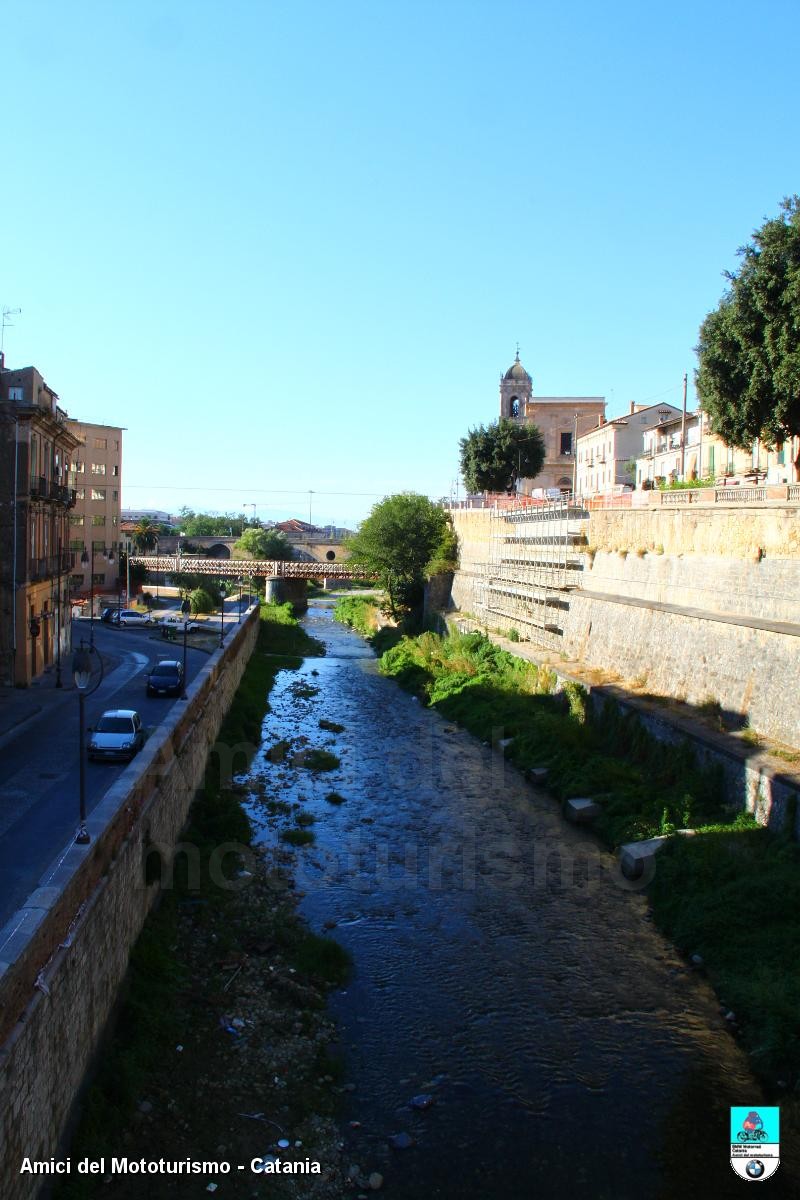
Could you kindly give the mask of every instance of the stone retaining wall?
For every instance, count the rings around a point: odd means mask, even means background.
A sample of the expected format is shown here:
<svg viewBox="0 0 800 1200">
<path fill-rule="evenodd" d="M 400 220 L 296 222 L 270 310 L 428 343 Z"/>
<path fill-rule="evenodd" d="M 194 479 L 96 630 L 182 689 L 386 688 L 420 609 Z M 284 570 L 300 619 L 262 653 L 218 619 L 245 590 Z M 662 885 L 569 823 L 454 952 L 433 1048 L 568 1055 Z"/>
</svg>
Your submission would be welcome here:
<svg viewBox="0 0 800 1200">
<path fill-rule="evenodd" d="M 747 721 L 756 733 L 793 746 L 800 746 L 800 712 L 793 698 L 800 665 L 800 578 L 800 509 L 776 505 L 770 508 L 614 510 L 593 512 L 587 524 L 588 551 L 582 555 L 583 570 L 576 573 L 577 588 L 550 594 L 557 602 L 540 643 L 551 651 L 644 689 L 697 704 L 715 701 L 734 723 Z M 516 622 L 485 609 L 484 565 L 489 557 L 491 515 L 486 511 L 452 513 L 459 540 L 460 566 L 452 585 L 452 606 L 506 633 Z M 746 622 L 785 622 L 796 630 L 753 627 Z M 695 612 L 671 613 L 658 605 L 675 605 Z M 537 643 L 536 632 L 521 626 L 519 631 Z"/>
<path fill-rule="evenodd" d="M 46 888 L 40 888 L 4 931 L 0 961 L 0 1134 L 3 1200 L 33 1200 L 45 1179 L 18 1173 L 23 1157 L 45 1160 L 58 1153 L 75 1099 L 114 1006 L 127 969 L 129 954 L 158 895 L 158 884 L 144 885 L 144 857 L 151 842 L 172 847 L 179 839 L 196 789 L 202 783 L 210 748 L 214 743 L 258 637 L 259 615 L 255 608 L 190 684 L 186 704 L 176 704 L 135 761 L 121 775 L 89 818 L 90 846 L 70 846 Z"/>
</svg>

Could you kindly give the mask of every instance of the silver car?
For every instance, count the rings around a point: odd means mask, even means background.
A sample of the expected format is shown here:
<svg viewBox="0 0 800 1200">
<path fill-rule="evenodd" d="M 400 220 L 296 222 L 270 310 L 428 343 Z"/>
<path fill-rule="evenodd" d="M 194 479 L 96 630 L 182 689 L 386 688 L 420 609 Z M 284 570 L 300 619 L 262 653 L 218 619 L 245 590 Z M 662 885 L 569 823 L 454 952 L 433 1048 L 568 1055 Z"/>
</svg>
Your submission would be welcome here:
<svg viewBox="0 0 800 1200">
<path fill-rule="evenodd" d="M 95 727 L 91 730 L 87 748 L 89 760 L 113 760 L 120 759 L 130 761 L 142 747 L 145 739 L 141 719 L 137 711 L 125 709 L 104 711 Z"/>
<path fill-rule="evenodd" d="M 141 612 L 137 610 L 127 609 L 122 609 L 117 616 L 111 617 L 111 623 L 120 627 L 146 625 L 151 623 L 151 617 L 149 612 Z"/>
</svg>

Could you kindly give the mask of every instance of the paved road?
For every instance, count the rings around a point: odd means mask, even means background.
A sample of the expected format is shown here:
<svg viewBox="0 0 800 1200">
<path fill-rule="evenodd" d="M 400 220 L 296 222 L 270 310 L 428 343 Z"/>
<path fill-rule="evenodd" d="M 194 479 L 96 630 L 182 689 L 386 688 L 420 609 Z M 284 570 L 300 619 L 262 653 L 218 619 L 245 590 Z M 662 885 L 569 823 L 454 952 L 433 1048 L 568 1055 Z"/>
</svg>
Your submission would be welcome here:
<svg viewBox="0 0 800 1200">
<path fill-rule="evenodd" d="M 0 760 L 0 928 L 38 885 L 43 874 L 73 836 L 79 817 L 78 699 L 74 689 L 65 690 L 55 704 L 48 704 L 39 715 L 5 737 Z M 95 621 L 95 644 L 107 663 L 105 677 L 96 692 L 86 700 L 86 725 L 93 726 L 104 709 L 119 707 L 136 708 L 147 730 L 156 728 L 170 707 L 181 700 L 146 697 L 146 670 L 160 658 L 182 657 L 182 642 L 167 644 L 149 628 L 113 630 Z M 91 812 L 126 764 L 86 763 L 86 811 Z M 187 659 L 187 676 L 190 681 L 209 657 L 208 651 L 192 649 L 190 641 Z M 88 642 L 88 621 L 75 621 L 72 641 L 76 647 L 83 636 Z"/>
</svg>

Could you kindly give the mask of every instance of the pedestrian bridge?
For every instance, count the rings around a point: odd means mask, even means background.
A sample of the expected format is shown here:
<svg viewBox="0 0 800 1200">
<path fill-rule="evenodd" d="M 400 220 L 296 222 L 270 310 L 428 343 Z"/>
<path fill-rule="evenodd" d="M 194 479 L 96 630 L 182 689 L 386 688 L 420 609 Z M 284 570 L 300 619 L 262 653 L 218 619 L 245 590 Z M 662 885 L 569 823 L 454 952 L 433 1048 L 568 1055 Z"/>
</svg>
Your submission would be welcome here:
<svg viewBox="0 0 800 1200">
<path fill-rule="evenodd" d="M 315 580 L 371 580 L 376 577 L 366 568 L 350 561 L 339 563 L 293 560 L 224 559 L 162 554 L 158 555 L 130 555 L 130 564 L 143 566 L 150 572 L 172 575 L 182 572 L 219 578 L 228 577 L 235 579 L 257 577 L 276 579 Z"/>
</svg>

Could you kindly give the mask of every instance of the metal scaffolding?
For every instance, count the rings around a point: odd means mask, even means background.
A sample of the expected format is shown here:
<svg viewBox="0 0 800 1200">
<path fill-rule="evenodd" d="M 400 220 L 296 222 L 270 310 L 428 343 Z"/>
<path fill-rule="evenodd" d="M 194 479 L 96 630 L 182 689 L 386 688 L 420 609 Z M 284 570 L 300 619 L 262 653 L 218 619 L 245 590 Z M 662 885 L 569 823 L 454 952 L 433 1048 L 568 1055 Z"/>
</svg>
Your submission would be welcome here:
<svg viewBox="0 0 800 1200">
<path fill-rule="evenodd" d="M 568 592 L 579 586 L 582 567 L 581 548 L 584 544 L 588 511 L 569 500 L 563 499 L 516 510 L 494 510 L 490 530 L 490 548 L 482 579 L 482 607 L 490 624 L 492 614 L 513 623 L 521 635 L 534 642 L 556 648 L 562 635 L 562 614 L 568 607 Z"/>
</svg>

